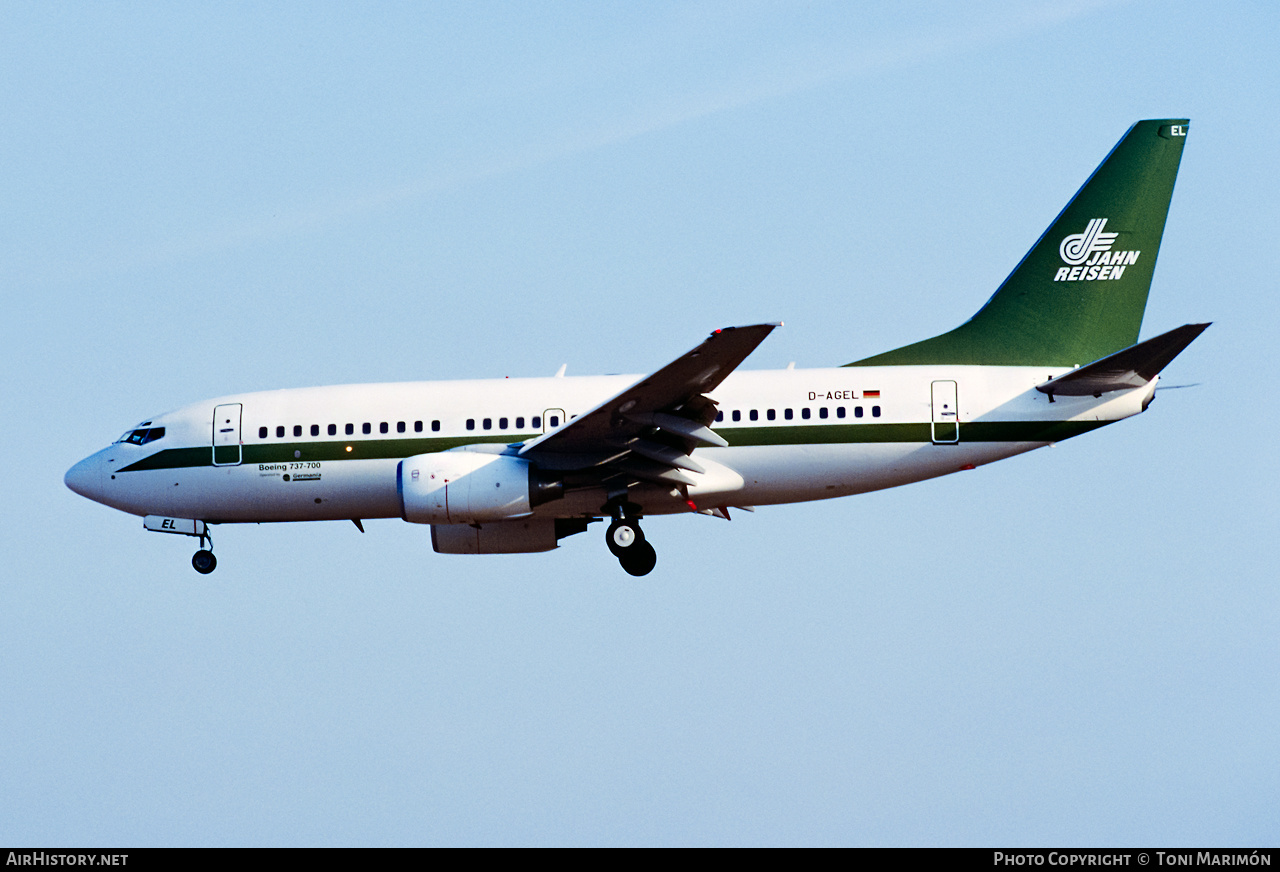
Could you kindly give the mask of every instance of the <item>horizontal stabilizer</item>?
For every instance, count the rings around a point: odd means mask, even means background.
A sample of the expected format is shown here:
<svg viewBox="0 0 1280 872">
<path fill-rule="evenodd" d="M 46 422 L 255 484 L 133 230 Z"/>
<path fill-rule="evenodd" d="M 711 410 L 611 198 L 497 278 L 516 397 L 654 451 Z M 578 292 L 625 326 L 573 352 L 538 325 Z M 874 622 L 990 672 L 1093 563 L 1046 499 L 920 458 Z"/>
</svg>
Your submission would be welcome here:
<svg viewBox="0 0 1280 872">
<path fill-rule="evenodd" d="M 1050 396 L 1096 396 L 1107 392 L 1139 388 L 1150 382 L 1183 350 L 1208 327 L 1209 323 L 1185 325 L 1112 354 L 1037 386 L 1037 390 Z"/>
</svg>

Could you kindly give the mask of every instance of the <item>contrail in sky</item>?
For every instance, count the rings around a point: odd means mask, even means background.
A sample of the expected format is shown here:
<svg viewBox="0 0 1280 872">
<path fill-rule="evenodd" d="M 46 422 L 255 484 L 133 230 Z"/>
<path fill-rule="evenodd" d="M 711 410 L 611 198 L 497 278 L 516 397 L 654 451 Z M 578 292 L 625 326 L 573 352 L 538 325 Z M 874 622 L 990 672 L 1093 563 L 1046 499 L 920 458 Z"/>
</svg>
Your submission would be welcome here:
<svg viewBox="0 0 1280 872">
<path fill-rule="evenodd" d="M 1081 2 L 1016 8 L 973 21 L 963 27 L 940 27 L 889 38 L 866 48 L 839 43 L 793 46 L 789 58 L 740 72 L 733 80 L 651 100 L 647 106 L 623 116 L 557 132 L 551 136 L 398 184 L 351 197 L 335 197 L 219 230 L 203 231 L 126 259 L 117 266 L 126 268 L 199 256 L 265 240 L 314 231 L 400 204 L 622 143 L 714 115 L 888 69 L 906 67 L 943 56 L 963 53 L 1041 32 L 1117 5 L 1116 0 L 1085 0 Z"/>
</svg>

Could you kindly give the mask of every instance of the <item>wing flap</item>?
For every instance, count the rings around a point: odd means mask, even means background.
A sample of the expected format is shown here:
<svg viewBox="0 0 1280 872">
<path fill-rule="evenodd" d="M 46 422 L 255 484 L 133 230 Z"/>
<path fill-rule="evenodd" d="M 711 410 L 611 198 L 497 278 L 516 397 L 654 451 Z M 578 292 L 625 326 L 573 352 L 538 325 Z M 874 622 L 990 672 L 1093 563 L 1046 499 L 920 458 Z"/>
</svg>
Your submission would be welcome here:
<svg viewBox="0 0 1280 872">
<path fill-rule="evenodd" d="M 687 470 L 698 473 L 704 473 L 705 469 L 680 449 L 642 439 L 637 439 L 624 446 L 629 450 L 636 454 L 669 466 Z"/>
<path fill-rule="evenodd" d="M 670 486 L 690 486 L 696 483 L 688 474 L 679 469 L 641 457 L 628 457 L 613 464 L 611 468 L 631 477 L 655 484 Z"/>
<path fill-rule="evenodd" d="M 571 419 L 550 432 L 524 445 L 518 452 L 544 469 L 585 473 L 588 478 L 601 481 L 628 478 L 683 489 L 698 485 L 708 469 L 690 456 L 696 447 L 706 445 L 723 447 L 729 444 L 709 427 L 716 415 L 716 403 L 707 396 L 780 324 L 758 324 L 718 330 L 689 352 L 590 410 Z"/>
<path fill-rule="evenodd" d="M 691 419 L 660 413 L 649 413 L 645 414 L 627 414 L 628 418 L 637 423 L 652 426 L 673 433 L 682 438 L 706 445 L 718 447 L 727 447 L 729 443 L 709 428 Z"/>
</svg>

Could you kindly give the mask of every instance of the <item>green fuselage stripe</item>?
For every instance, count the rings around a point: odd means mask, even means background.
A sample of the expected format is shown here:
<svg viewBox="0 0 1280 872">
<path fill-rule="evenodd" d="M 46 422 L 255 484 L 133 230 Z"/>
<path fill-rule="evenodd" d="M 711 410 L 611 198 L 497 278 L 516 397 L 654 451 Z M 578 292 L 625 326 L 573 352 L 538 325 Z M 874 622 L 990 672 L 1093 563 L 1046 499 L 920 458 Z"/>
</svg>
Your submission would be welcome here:
<svg viewBox="0 0 1280 872">
<path fill-rule="evenodd" d="M 727 428 L 716 431 L 733 446 L 874 443 L 930 443 L 933 437 L 931 423 L 839 424 L 812 426 L 787 426 Z M 1056 442 L 1087 432 L 1110 422 L 1032 421 L 1016 422 L 973 422 L 960 424 L 960 442 Z"/>
<path fill-rule="evenodd" d="M 420 454 L 444 451 L 480 442 L 475 436 L 446 437 L 249 444 L 242 446 L 242 465 L 312 461 L 399 459 Z M 732 446 L 776 446 L 818 444 L 929 443 L 932 439 L 932 424 L 926 423 L 882 423 L 722 428 L 717 431 Z M 1107 421 L 1015 421 L 1011 422 L 970 422 L 960 424 L 960 443 L 989 442 L 1058 442 L 1111 423 Z M 123 468 L 121 472 L 214 466 L 211 446 L 164 449 Z M 539 434 L 507 434 L 489 441 L 498 444 L 533 439 Z"/>
</svg>

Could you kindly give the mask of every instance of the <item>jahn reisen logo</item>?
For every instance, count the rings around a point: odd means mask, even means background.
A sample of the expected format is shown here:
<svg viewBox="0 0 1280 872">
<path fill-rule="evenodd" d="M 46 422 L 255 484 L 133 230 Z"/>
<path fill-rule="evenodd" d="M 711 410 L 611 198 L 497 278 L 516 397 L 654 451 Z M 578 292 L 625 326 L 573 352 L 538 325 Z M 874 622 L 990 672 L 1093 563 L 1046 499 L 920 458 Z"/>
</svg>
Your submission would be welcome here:
<svg viewBox="0 0 1280 872">
<path fill-rule="evenodd" d="M 1140 250 L 1111 251 L 1119 233 L 1104 231 L 1108 218 L 1095 218 L 1090 220 L 1082 233 L 1066 235 L 1062 240 L 1059 247 L 1060 258 L 1068 265 L 1057 270 L 1053 281 L 1113 280 L 1121 278 L 1126 267 L 1135 263 L 1140 255 Z"/>
</svg>

